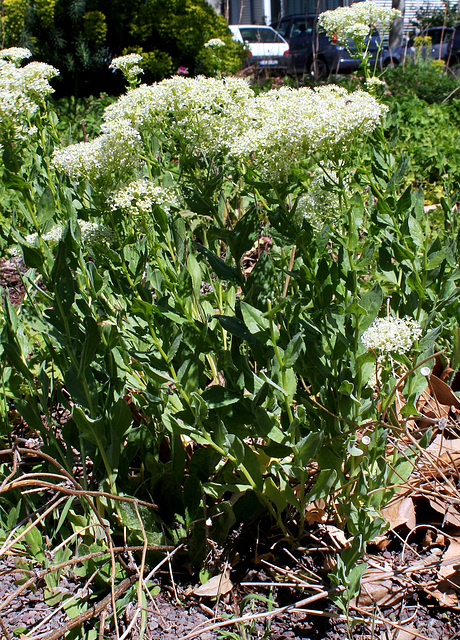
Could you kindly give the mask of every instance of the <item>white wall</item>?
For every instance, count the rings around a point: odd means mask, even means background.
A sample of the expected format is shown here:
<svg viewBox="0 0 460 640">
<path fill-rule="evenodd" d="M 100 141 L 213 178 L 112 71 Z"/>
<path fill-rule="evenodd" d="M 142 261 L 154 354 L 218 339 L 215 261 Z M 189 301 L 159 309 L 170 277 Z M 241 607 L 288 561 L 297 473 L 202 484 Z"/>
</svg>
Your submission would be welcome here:
<svg viewBox="0 0 460 640">
<path fill-rule="evenodd" d="M 429 2 L 425 2 L 422 0 L 405 0 L 404 29 L 405 33 L 415 30 L 410 20 L 415 18 L 415 14 L 421 7 L 425 8 L 428 6 L 431 8 L 435 8 L 439 7 L 445 9 L 442 0 L 430 0 Z M 373 0 L 378 4 L 391 8 L 392 4 L 391 0 Z"/>
</svg>

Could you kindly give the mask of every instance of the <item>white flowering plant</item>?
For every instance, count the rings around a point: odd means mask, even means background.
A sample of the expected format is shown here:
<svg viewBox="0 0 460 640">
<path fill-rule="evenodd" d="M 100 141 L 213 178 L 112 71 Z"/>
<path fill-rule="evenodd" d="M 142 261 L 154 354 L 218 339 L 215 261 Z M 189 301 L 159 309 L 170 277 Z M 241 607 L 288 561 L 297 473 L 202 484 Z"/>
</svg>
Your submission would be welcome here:
<svg viewBox="0 0 460 640">
<path fill-rule="evenodd" d="M 416 453 L 397 438 L 417 412 L 417 400 L 428 382 L 420 368 L 430 366 L 439 346 L 452 348 L 445 318 L 454 326 L 458 317 L 459 256 L 453 215 L 435 228 L 425 213 L 423 192 L 403 184 L 407 162 L 391 156 L 380 124 L 388 109 L 369 93 L 332 86 L 296 89 L 284 87 L 257 95 L 243 78 L 174 77 L 160 83 L 132 88 L 105 109 L 98 137 L 63 147 L 53 128 L 38 131 L 40 154 L 34 146 L 4 166 L 3 201 L 15 214 L 5 234 L 18 245 L 27 270 L 21 272 L 25 298 L 16 308 L 7 300 L 1 320 L 4 402 L 2 417 L 7 426 L 12 407 L 37 433 L 70 478 L 82 459 L 93 462 L 86 488 L 105 492 L 94 508 L 108 530 L 119 532 L 122 523 L 131 544 L 169 544 L 188 539 L 191 562 L 200 564 L 207 541 L 224 541 L 231 527 L 262 507 L 281 536 L 293 542 L 305 536 L 308 504 L 322 500 L 326 516 L 348 531 L 350 546 L 339 556 L 330 580 L 344 588 L 335 600 L 344 610 L 358 588 L 365 545 L 386 527 L 379 511 L 410 473 Z M 4 60 L 6 76 L 19 68 Z M 59 421 L 59 410 L 69 417 L 64 428 Z"/>
<path fill-rule="evenodd" d="M 386 7 L 371 0 L 365 0 L 361 2 L 356 2 L 349 6 L 340 7 L 321 13 L 318 19 L 318 26 L 324 30 L 330 39 L 345 46 L 351 55 L 361 59 L 365 78 L 371 73 L 369 47 L 372 38 L 377 30 L 379 34 L 379 45 L 374 62 L 373 75 L 375 75 L 383 38 L 389 32 L 391 25 L 395 19 L 402 15 L 399 10 Z"/>
<path fill-rule="evenodd" d="M 142 60 L 142 55 L 135 53 L 131 53 L 119 57 L 113 58 L 110 65 L 110 69 L 121 71 L 130 88 L 135 88 L 140 82 L 140 77 L 143 72 L 143 70 L 140 64 Z"/>
</svg>

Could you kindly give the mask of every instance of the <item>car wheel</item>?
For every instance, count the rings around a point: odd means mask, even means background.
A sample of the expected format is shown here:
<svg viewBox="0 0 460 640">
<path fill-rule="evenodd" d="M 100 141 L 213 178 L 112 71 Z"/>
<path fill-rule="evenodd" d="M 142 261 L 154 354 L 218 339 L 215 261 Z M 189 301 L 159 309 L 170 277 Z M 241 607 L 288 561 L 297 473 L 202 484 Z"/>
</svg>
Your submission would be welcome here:
<svg viewBox="0 0 460 640">
<path fill-rule="evenodd" d="M 326 77 L 328 74 L 328 68 L 326 63 L 324 59 L 320 57 L 314 58 L 309 61 L 308 68 L 308 72 L 313 78 L 318 79 Z"/>
<path fill-rule="evenodd" d="M 384 68 L 395 68 L 399 66 L 399 61 L 390 56 L 384 60 L 383 65 Z"/>
</svg>

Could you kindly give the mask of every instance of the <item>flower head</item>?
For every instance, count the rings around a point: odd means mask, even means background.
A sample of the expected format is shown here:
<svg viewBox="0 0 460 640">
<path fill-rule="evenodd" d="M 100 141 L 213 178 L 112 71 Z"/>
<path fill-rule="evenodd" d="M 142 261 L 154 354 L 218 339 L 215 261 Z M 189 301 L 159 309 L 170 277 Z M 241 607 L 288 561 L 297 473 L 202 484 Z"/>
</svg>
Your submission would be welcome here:
<svg viewBox="0 0 460 640">
<path fill-rule="evenodd" d="M 111 61 L 109 68 L 116 70 L 120 70 L 127 81 L 131 85 L 136 83 L 139 75 L 143 73 L 142 69 L 139 65 L 142 59 L 142 55 L 134 53 L 133 53 L 115 58 Z"/>
<path fill-rule="evenodd" d="M 110 243 L 114 241 L 115 237 L 113 232 L 109 229 L 95 222 L 91 222 L 78 219 L 77 222 L 80 228 L 81 234 L 81 239 L 84 244 L 91 244 Z M 59 225 L 55 225 L 47 232 L 40 237 L 51 246 L 55 245 L 61 240 L 65 227 Z M 25 242 L 31 245 L 38 245 L 38 233 L 34 233 L 24 237 Z"/>
<path fill-rule="evenodd" d="M 59 73 L 57 69 L 44 63 L 32 62 L 23 67 L 19 67 L 16 63 L 31 53 L 27 49 L 11 48 L 0 52 L 0 133 L 21 140 L 26 139 L 37 130 L 30 122 L 44 98 L 51 94 L 54 90 L 49 83 L 50 79 Z"/>
<path fill-rule="evenodd" d="M 110 203 L 112 210 L 119 209 L 131 215 L 144 217 L 144 218 L 152 214 L 152 207 L 156 205 L 160 206 L 166 214 L 172 207 L 177 208 L 181 205 L 181 200 L 177 189 L 160 185 L 156 185 L 146 179 L 139 179 L 131 183 L 114 193 L 110 199 Z"/>
<path fill-rule="evenodd" d="M 150 86 L 142 85 L 123 96 L 115 103 L 105 109 L 104 117 L 107 124 L 117 120 L 129 121 L 134 129 L 142 133 L 160 132 L 163 139 L 175 149 L 175 145 L 188 146 L 191 153 L 213 158 L 217 156 L 255 169 L 264 180 L 282 180 L 300 159 L 323 148 L 328 153 L 340 153 L 357 137 L 371 132 L 379 122 L 387 107 L 378 103 L 374 97 L 363 91 L 347 92 L 344 88 L 330 85 L 313 90 L 307 87 L 296 89 L 285 87 L 256 96 L 245 79 L 228 77 L 224 80 L 204 77 L 188 78 L 176 76 Z"/>
<path fill-rule="evenodd" d="M 331 224 L 337 221 L 341 208 L 338 189 L 333 186 L 338 184 L 338 177 L 333 166 L 329 163 L 325 163 L 314 171 L 307 192 L 300 195 L 295 212 L 295 221 L 300 224 L 305 218 L 317 232 L 327 223 Z M 350 182 L 352 175 L 345 175 L 344 184 L 347 196 L 351 196 Z"/>
<path fill-rule="evenodd" d="M 376 76 L 372 76 L 365 80 L 365 89 L 371 93 L 375 95 L 379 93 L 385 86 L 385 82 Z"/>
<path fill-rule="evenodd" d="M 378 4 L 370 0 L 353 3 L 351 6 L 339 7 L 337 9 L 323 12 L 319 17 L 318 21 L 318 25 L 324 29 L 330 38 L 334 38 L 340 43 L 346 45 L 349 40 L 361 39 L 370 35 L 375 28 L 378 28 L 382 34 L 389 31 L 391 24 L 395 18 L 401 15 L 399 10 L 389 8 Z"/>
<path fill-rule="evenodd" d="M 16 47 L 11 47 L 11 48 L 0 50 L 0 58 L 8 60 L 15 64 L 17 67 L 25 59 L 31 57 L 32 54 L 30 50 L 26 48 Z"/>
<path fill-rule="evenodd" d="M 225 46 L 225 42 L 219 38 L 211 38 L 211 39 L 207 41 L 204 45 L 204 47 L 209 48 L 218 48 L 223 47 Z"/>
<path fill-rule="evenodd" d="M 78 182 L 85 179 L 92 180 L 109 179 L 114 170 L 127 172 L 140 166 L 141 161 L 137 153 L 140 149 L 140 134 L 125 120 L 115 120 L 102 125 L 103 134 L 90 142 L 71 145 L 55 152 L 53 159 L 53 163 L 56 168 L 68 174 L 70 178 Z"/>
<path fill-rule="evenodd" d="M 414 319 L 407 316 L 403 319 L 388 316 L 383 318 L 377 318 L 373 323 L 363 334 L 361 339 L 365 347 L 369 350 L 377 351 L 381 353 L 393 353 L 402 354 L 410 350 L 415 340 L 418 340 L 422 333 L 421 327 Z"/>
</svg>

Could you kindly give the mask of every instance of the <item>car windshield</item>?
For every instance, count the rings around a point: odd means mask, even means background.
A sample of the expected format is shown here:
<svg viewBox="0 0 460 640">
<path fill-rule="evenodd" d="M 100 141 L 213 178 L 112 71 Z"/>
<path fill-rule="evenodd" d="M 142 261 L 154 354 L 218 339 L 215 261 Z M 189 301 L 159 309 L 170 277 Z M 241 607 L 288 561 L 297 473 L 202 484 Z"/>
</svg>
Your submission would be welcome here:
<svg viewBox="0 0 460 640">
<path fill-rule="evenodd" d="M 270 29 L 266 28 L 249 27 L 243 28 L 240 27 L 240 31 L 243 41 L 249 43 L 282 43 L 283 41 L 281 37 L 274 31 Z"/>
</svg>

